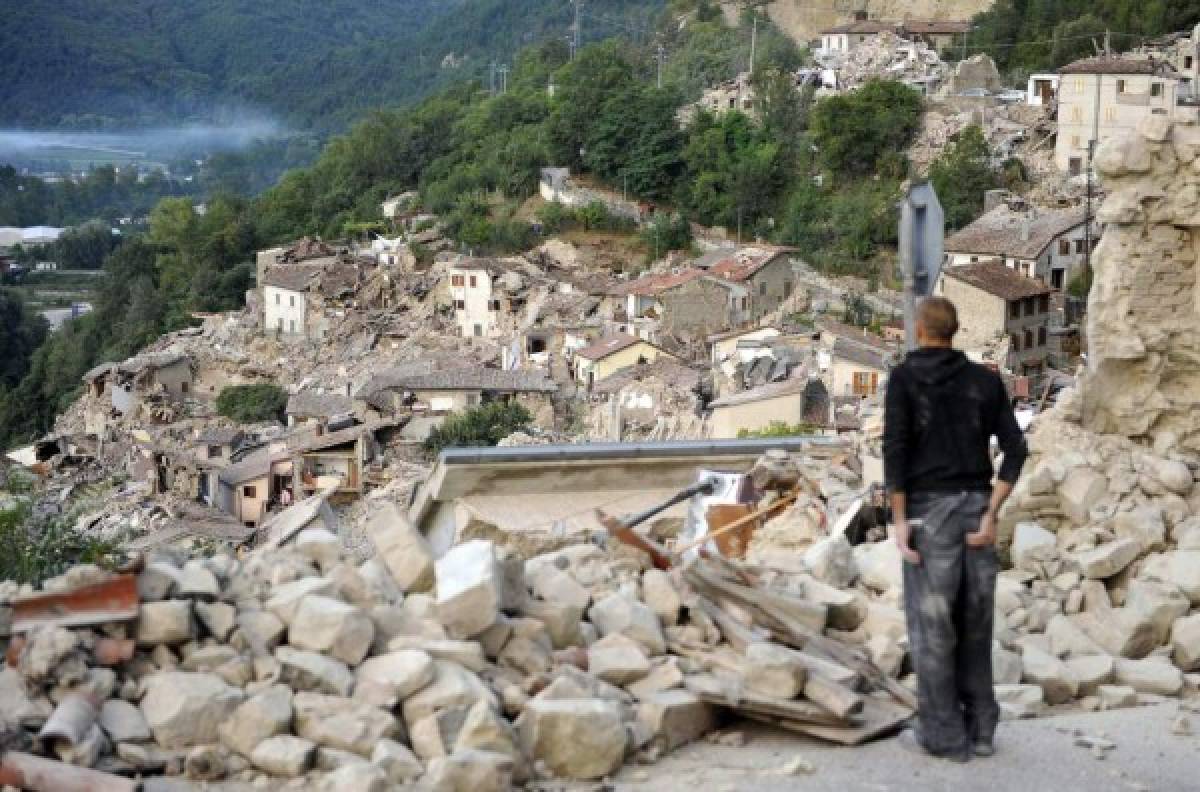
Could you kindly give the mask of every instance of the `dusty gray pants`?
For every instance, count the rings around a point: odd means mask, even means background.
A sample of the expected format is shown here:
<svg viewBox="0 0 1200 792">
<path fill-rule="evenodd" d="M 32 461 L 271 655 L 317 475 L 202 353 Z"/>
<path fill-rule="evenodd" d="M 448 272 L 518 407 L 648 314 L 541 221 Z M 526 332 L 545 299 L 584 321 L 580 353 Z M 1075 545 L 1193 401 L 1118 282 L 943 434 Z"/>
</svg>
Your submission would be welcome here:
<svg viewBox="0 0 1200 792">
<path fill-rule="evenodd" d="M 976 530 L 990 498 L 986 492 L 918 493 L 910 497 L 907 516 L 914 521 L 912 545 L 922 558 L 919 566 L 904 562 L 904 601 L 911 653 L 918 682 L 918 725 L 926 749 L 938 755 L 967 753 L 973 740 L 993 738 L 999 711 L 994 697 L 992 663 L 993 609 L 998 564 L 994 548 L 973 548 L 965 544 L 965 535 Z"/>
</svg>

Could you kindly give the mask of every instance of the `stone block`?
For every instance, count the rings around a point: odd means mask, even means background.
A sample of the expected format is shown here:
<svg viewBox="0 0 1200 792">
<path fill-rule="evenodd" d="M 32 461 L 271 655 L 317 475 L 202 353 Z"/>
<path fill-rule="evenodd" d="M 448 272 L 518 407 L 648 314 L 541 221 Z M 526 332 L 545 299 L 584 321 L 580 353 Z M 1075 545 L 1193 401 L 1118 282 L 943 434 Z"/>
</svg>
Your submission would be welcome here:
<svg viewBox="0 0 1200 792">
<path fill-rule="evenodd" d="M 848 588 L 858 578 L 859 572 L 852 547 L 844 535 L 839 534 L 816 541 L 804 554 L 804 564 L 817 580 L 839 589 Z"/>
<path fill-rule="evenodd" d="M 995 685 L 994 692 L 1002 714 L 1006 718 L 1013 719 L 1035 717 L 1045 709 L 1045 701 L 1042 687 L 1034 684 L 1017 684 L 1015 685 Z"/>
<path fill-rule="evenodd" d="M 259 654 L 269 652 L 282 641 L 286 628 L 284 622 L 275 615 L 267 611 L 240 611 L 237 616 L 237 628 L 244 640 L 248 648 Z"/>
<path fill-rule="evenodd" d="M 1023 672 L 1022 681 L 1029 684 L 1035 684 L 1042 688 L 1044 700 L 1051 705 L 1064 703 L 1075 697 L 1078 692 L 1078 684 L 1067 665 L 1053 655 L 1027 644 L 1022 651 Z"/>
<path fill-rule="evenodd" d="M 663 626 L 673 626 L 677 624 L 682 606 L 682 600 L 669 574 L 662 570 L 652 568 L 645 571 L 642 576 L 642 599 L 658 617 Z"/>
<path fill-rule="evenodd" d="M 316 745 L 309 740 L 289 735 L 280 735 L 267 738 L 257 745 L 250 754 L 250 759 L 254 766 L 273 776 L 288 778 L 292 778 L 305 774 L 312 765 L 316 752 Z"/>
<path fill-rule="evenodd" d="M 434 660 L 435 674 L 433 681 L 405 700 L 402 707 L 404 719 L 410 728 L 419 720 L 440 710 L 452 707 L 468 708 L 480 700 L 487 700 L 494 708 L 499 705 L 489 688 L 476 675 L 454 663 L 441 660 Z"/>
<path fill-rule="evenodd" d="M 327 578 L 315 577 L 306 577 L 274 586 L 266 603 L 266 609 L 286 625 L 290 625 L 302 602 L 310 597 L 336 597 L 336 584 Z"/>
<path fill-rule="evenodd" d="M 1068 617 L 1077 627 L 1108 654 L 1131 658 L 1143 657 L 1158 645 L 1153 622 L 1143 613 L 1125 608 L 1115 608 L 1108 610 L 1095 610 L 1085 611 Z"/>
<path fill-rule="evenodd" d="M 771 643 L 757 642 L 747 645 L 744 654 L 741 671 L 743 683 L 748 690 L 770 698 L 793 699 L 803 690 L 807 677 L 807 670 L 793 650 Z"/>
<path fill-rule="evenodd" d="M 100 710 L 98 722 L 103 731 L 113 743 L 122 742 L 138 742 L 150 740 L 152 735 L 145 718 L 139 709 L 129 702 L 119 699 L 111 699 L 104 702 Z"/>
<path fill-rule="evenodd" d="M 1098 503 L 1107 494 L 1108 484 L 1105 477 L 1091 468 L 1082 466 L 1072 468 L 1058 487 L 1058 493 L 1062 510 L 1076 525 L 1087 525 L 1090 521 L 1090 509 Z"/>
<path fill-rule="evenodd" d="M 1099 700 L 1101 709 L 1106 710 L 1138 706 L 1138 692 L 1131 687 L 1118 685 L 1100 685 L 1096 690 L 1096 695 Z"/>
<path fill-rule="evenodd" d="M 1045 529 L 1037 522 L 1025 521 L 1016 524 L 1010 549 L 1010 556 L 1014 567 L 1038 572 L 1040 563 L 1054 557 L 1057 553 L 1057 536 Z"/>
<path fill-rule="evenodd" d="M 1120 539 L 1115 541 L 1105 543 L 1094 548 L 1073 554 L 1071 558 L 1078 566 L 1081 573 L 1085 578 L 1099 580 L 1110 578 L 1120 572 L 1137 558 L 1141 551 L 1141 544 L 1135 539 Z"/>
<path fill-rule="evenodd" d="M 371 763 L 383 770 L 387 777 L 388 782 L 394 785 L 408 784 L 416 781 L 425 772 L 421 763 L 407 746 L 400 742 L 389 739 L 383 739 L 376 744 L 371 756 Z"/>
<path fill-rule="evenodd" d="M 1130 582 L 1126 592 L 1124 606 L 1126 610 L 1143 614 L 1153 624 L 1155 645 L 1161 645 L 1167 642 L 1171 633 L 1171 628 L 1177 619 L 1187 614 L 1190 609 L 1190 601 L 1174 584 L 1135 579 Z"/>
<path fill-rule="evenodd" d="M 622 765 L 627 743 L 626 735 L 619 708 L 615 703 L 597 699 L 534 699 L 529 702 L 516 725 L 525 754 L 533 760 L 542 762 L 555 777 L 573 780 L 594 780 L 610 775 Z"/>
<path fill-rule="evenodd" d="M 642 646 L 635 641 L 619 633 L 614 633 L 598 641 L 587 649 L 588 667 L 589 673 L 611 684 L 622 686 L 632 683 L 646 676 L 650 671 L 651 665 Z"/>
<path fill-rule="evenodd" d="M 389 712 L 349 698 L 306 692 L 296 693 L 293 701 L 296 734 L 320 744 L 352 752 L 364 757 L 370 757 L 376 743 L 385 738 L 393 738 L 399 733 L 397 720 Z"/>
<path fill-rule="evenodd" d="M 493 752 L 477 751 L 458 751 L 448 756 L 430 760 L 426 774 L 420 783 L 431 792 L 510 792 L 513 788 L 514 764 L 511 757 Z"/>
<path fill-rule="evenodd" d="M 1096 695 L 1098 687 L 1111 681 L 1115 672 L 1114 659 L 1107 655 L 1088 655 L 1066 659 L 1065 664 L 1071 675 L 1078 684 L 1077 696 L 1082 697 Z"/>
<path fill-rule="evenodd" d="M 349 696 L 355 684 L 355 677 L 345 664 L 336 659 L 320 653 L 294 649 L 290 647 L 278 647 L 275 652 L 275 657 L 280 666 L 279 678 L 282 683 L 296 690 L 309 691 L 341 696 Z"/>
<path fill-rule="evenodd" d="M 190 600 L 168 600 L 145 603 L 140 607 L 135 634 L 137 645 L 144 647 L 151 647 L 161 645 L 179 645 L 192 639 L 192 627 L 191 604 Z"/>
<path fill-rule="evenodd" d="M 184 564 L 179 573 L 176 583 L 176 596 L 183 598 L 211 601 L 215 600 L 220 594 L 220 586 L 216 577 L 201 560 L 190 560 Z"/>
<path fill-rule="evenodd" d="M 298 648 L 324 652 L 352 666 L 360 663 L 370 650 L 374 636 L 374 625 L 369 616 L 359 608 L 328 597 L 318 596 L 308 596 L 300 603 L 289 626 L 288 639 L 290 644 Z"/>
<path fill-rule="evenodd" d="M 250 757 L 256 746 L 266 739 L 290 732 L 293 715 L 293 692 L 284 685 L 274 685 L 242 702 L 219 727 L 218 732 L 221 744 L 242 755 Z"/>
<path fill-rule="evenodd" d="M 298 553 L 316 563 L 321 570 L 327 571 L 340 561 L 341 554 L 341 542 L 335 534 L 324 528 L 308 528 L 299 532 L 293 541 L 293 545 Z"/>
<path fill-rule="evenodd" d="M 168 671 L 151 674 L 144 681 L 145 692 L 140 703 L 141 711 L 156 741 L 164 748 L 181 748 L 217 742 L 219 728 L 243 700 L 243 692 L 228 685 L 219 677 L 212 674 Z"/>
<path fill-rule="evenodd" d="M 433 551 L 426 539 L 395 503 L 386 503 L 379 506 L 367 520 L 366 533 L 398 586 L 403 592 L 426 591 L 432 588 L 435 578 L 435 563 Z"/>
<path fill-rule="evenodd" d="M 354 698 L 384 709 L 391 709 L 432 682 L 435 676 L 434 661 L 427 652 L 411 649 L 397 651 L 367 659 L 355 670 Z"/>
<path fill-rule="evenodd" d="M 226 603 L 216 602 L 196 602 L 193 606 L 193 610 L 206 631 L 215 639 L 220 642 L 226 642 L 233 630 L 237 625 L 237 611 L 235 607 Z"/>
<path fill-rule="evenodd" d="M 612 594 L 593 605 L 589 612 L 590 621 L 599 631 L 602 636 L 619 633 L 636 641 L 644 647 L 650 655 L 655 656 L 665 653 L 665 637 L 657 615 L 645 604 L 618 594 Z"/>
<path fill-rule="evenodd" d="M 555 649 L 561 649 L 584 644 L 581 628 L 584 610 L 578 606 L 534 599 L 530 599 L 525 604 L 523 612 L 527 617 L 537 619 L 543 623 Z"/>
<path fill-rule="evenodd" d="M 499 615 L 504 595 L 503 573 L 498 562 L 493 543 L 485 540 L 471 540 L 451 548 L 435 565 L 437 615 L 449 633 L 456 638 L 468 638 L 476 636 L 494 624 Z"/>
<path fill-rule="evenodd" d="M 1167 532 L 1161 508 L 1147 505 L 1117 514 L 1113 521 L 1113 529 L 1118 539 L 1132 539 L 1139 543 L 1141 553 L 1161 551 L 1164 547 Z"/>
<path fill-rule="evenodd" d="M 700 738 L 717 728 L 719 721 L 717 709 L 687 690 L 675 689 L 653 694 L 641 700 L 638 706 L 637 719 L 652 736 L 651 742 L 654 747 L 663 752 L 668 752 Z"/>
<path fill-rule="evenodd" d="M 1180 618 L 1175 621 L 1172 628 L 1170 637 L 1173 661 L 1182 671 L 1189 672 L 1200 670 L 1200 613 Z"/>
<path fill-rule="evenodd" d="M 1184 680 L 1182 672 L 1165 659 L 1151 658 L 1137 660 L 1118 657 L 1115 661 L 1114 679 L 1116 683 L 1134 688 L 1138 692 L 1170 696 L 1177 695 L 1183 687 Z"/>
</svg>

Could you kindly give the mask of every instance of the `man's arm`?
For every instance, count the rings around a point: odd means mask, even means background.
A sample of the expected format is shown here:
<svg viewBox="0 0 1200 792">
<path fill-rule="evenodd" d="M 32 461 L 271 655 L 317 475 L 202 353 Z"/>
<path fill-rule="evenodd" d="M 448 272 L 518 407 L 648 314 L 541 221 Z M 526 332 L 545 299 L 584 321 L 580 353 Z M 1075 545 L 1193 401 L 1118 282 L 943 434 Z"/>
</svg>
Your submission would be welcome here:
<svg viewBox="0 0 1200 792">
<path fill-rule="evenodd" d="M 1002 382 L 998 382 L 999 398 L 993 430 L 1003 454 L 1003 460 L 993 489 L 988 508 L 981 520 L 980 530 L 967 535 L 966 542 L 975 548 L 994 544 L 996 536 L 996 523 L 998 512 L 1011 493 L 1028 455 L 1025 438 L 1018 425 Z"/>
<path fill-rule="evenodd" d="M 886 391 L 883 448 L 884 476 L 892 507 L 893 537 L 904 559 L 912 564 L 920 563 L 920 556 L 912 549 L 910 541 L 910 530 L 906 517 L 906 467 L 909 445 L 910 408 L 907 390 L 903 387 L 901 370 L 897 368 L 893 372 Z"/>
</svg>

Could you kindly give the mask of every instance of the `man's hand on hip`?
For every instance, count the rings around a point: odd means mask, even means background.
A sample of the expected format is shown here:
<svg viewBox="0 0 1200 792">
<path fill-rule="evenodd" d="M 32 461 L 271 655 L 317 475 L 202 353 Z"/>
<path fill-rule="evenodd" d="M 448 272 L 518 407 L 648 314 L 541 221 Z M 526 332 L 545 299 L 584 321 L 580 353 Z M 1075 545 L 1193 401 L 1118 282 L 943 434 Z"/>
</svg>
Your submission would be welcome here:
<svg viewBox="0 0 1200 792">
<path fill-rule="evenodd" d="M 892 525 L 893 538 L 904 560 L 913 564 L 920 564 L 921 558 L 919 554 L 911 547 L 911 528 L 907 520 L 899 519 Z"/>
<path fill-rule="evenodd" d="M 966 542 L 969 546 L 978 548 L 991 546 L 994 545 L 996 538 L 996 518 L 994 514 L 989 511 L 985 513 L 981 519 L 979 531 L 967 534 L 966 538 Z"/>
</svg>

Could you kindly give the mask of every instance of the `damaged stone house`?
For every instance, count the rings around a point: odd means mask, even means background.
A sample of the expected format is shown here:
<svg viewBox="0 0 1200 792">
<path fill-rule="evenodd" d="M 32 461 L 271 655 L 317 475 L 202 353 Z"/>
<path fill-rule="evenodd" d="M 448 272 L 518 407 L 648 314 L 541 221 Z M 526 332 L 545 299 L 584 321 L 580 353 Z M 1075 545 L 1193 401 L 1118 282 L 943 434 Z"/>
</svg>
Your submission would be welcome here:
<svg viewBox="0 0 1200 792">
<path fill-rule="evenodd" d="M 324 339 L 337 319 L 344 317 L 364 279 L 363 262 L 344 254 L 289 263 L 282 263 L 268 268 L 261 282 L 264 335 L 287 340 Z"/>
<path fill-rule="evenodd" d="M 341 393 L 320 391 L 313 389 L 306 389 L 290 395 L 285 408 L 285 414 L 288 427 L 305 426 L 326 429 L 339 429 L 354 422 L 354 406 L 351 398 Z"/>
<path fill-rule="evenodd" d="M 835 398 L 849 398 L 862 399 L 874 397 L 882 391 L 893 361 L 902 354 L 895 345 L 872 333 L 866 328 L 852 326 L 823 317 L 815 323 L 820 346 L 817 356 L 817 367 L 830 394 Z"/>
<path fill-rule="evenodd" d="M 808 376 L 800 376 L 780 382 L 774 382 L 728 395 L 710 403 L 709 436 L 715 439 L 737 438 L 744 432 L 762 431 L 777 423 L 793 426 L 803 423 L 804 415 L 804 395 L 808 382 Z"/>
<path fill-rule="evenodd" d="M 525 275 L 515 269 L 514 263 L 494 259 L 459 256 L 449 263 L 446 272 L 454 321 L 461 337 L 500 338 L 513 330 L 517 316 L 524 306 Z"/>
<path fill-rule="evenodd" d="M 1052 301 L 1053 290 L 1043 282 L 1022 275 L 998 262 L 990 261 L 944 269 L 935 292 L 954 302 L 958 309 L 960 326 L 955 345 L 969 352 L 980 352 L 1006 337 L 1009 341 L 1008 367 L 1015 375 L 1035 378 L 1046 370 L 1058 353 L 1057 337 L 1051 332 L 1056 322 Z"/>
<path fill-rule="evenodd" d="M 597 434 L 615 440 L 624 439 L 631 428 L 655 426 L 660 417 L 673 417 L 697 414 L 705 372 L 667 357 L 662 357 L 652 362 L 626 367 L 595 384 L 590 391 L 591 400 L 595 403 L 593 424 L 604 426 Z"/>
<path fill-rule="evenodd" d="M 719 250 L 706 254 L 695 261 L 694 266 L 717 278 L 742 286 L 747 290 L 748 305 L 742 308 L 742 321 L 757 322 L 780 307 L 795 292 L 797 278 L 795 248 L 755 245 L 732 250 Z"/>
<path fill-rule="evenodd" d="M 937 53 L 962 45 L 964 36 L 970 31 L 970 22 L 961 20 L 917 19 L 908 19 L 901 22 L 889 22 L 877 19 L 870 19 L 866 11 L 857 11 L 852 20 L 820 31 L 820 44 L 816 51 L 818 55 L 825 57 L 849 54 L 862 47 L 872 45 L 883 35 L 893 35 L 908 41 L 922 44 Z"/>
<path fill-rule="evenodd" d="M 664 343 L 668 337 L 683 342 L 699 343 L 709 335 L 746 324 L 750 318 L 750 300 L 748 287 L 694 268 L 647 276 L 613 287 L 609 293 L 621 303 L 614 320 L 622 332 L 637 336 L 652 343 Z"/>
<path fill-rule="evenodd" d="M 1094 220 L 1089 234 L 1085 209 L 1081 207 L 1061 210 L 1047 210 L 1035 208 L 1018 201 L 1009 201 L 995 207 L 967 226 L 947 238 L 945 242 L 945 266 L 949 268 L 986 261 L 998 262 L 1026 277 L 1039 279 L 1059 292 L 1064 292 L 1069 284 L 1084 268 L 1089 252 L 1098 245 L 1102 232 L 1102 226 Z"/>
<path fill-rule="evenodd" d="M 321 431 L 295 433 L 248 450 L 219 472 L 216 489 L 210 502 L 246 526 L 257 526 L 270 514 L 282 507 L 281 497 L 285 489 L 293 502 L 320 491 L 329 491 L 334 497 L 355 498 L 364 493 L 368 465 L 378 458 L 381 452 L 376 433 L 397 427 L 397 419 L 384 419 L 327 433 Z"/>
<path fill-rule="evenodd" d="M 101 434 L 111 420 L 118 417 L 149 422 L 169 423 L 175 419 L 178 405 L 192 393 L 195 380 L 195 369 L 190 358 L 183 354 L 162 353 L 136 356 L 121 363 L 102 363 L 82 375 L 87 391 L 85 418 L 86 432 Z"/>
<path fill-rule="evenodd" d="M 580 349 L 574 353 L 572 363 L 575 380 L 589 388 L 594 384 L 630 366 L 651 363 L 661 358 L 678 359 L 657 346 L 639 338 L 625 334 L 618 334 L 602 338 L 590 346 Z"/>
<path fill-rule="evenodd" d="M 373 416 L 396 416 L 414 413 L 443 415 L 494 402 L 514 402 L 527 408 L 539 424 L 548 425 L 554 420 L 552 400 L 559 387 L 541 372 L 533 370 L 505 370 L 476 366 L 433 370 L 383 371 L 373 377 L 356 395 L 356 400 Z"/>
</svg>

